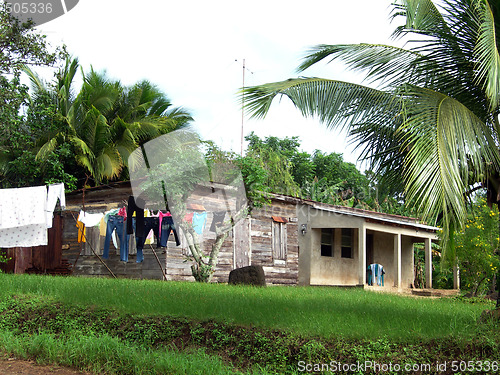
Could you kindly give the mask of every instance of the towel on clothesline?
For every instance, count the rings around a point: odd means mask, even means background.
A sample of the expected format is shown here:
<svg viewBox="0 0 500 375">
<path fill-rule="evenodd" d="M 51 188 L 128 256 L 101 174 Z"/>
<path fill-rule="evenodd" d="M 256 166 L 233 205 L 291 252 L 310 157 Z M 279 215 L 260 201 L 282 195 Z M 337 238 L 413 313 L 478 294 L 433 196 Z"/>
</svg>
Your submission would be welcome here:
<svg viewBox="0 0 500 375">
<path fill-rule="evenodd" d="M 47 217 L 46 213 L 47 207 L 47 188 L 44 186 L 33 187 L 6 189 L 0 189 L 0 247 L 27 247 L 43 245 L 47 245 Z"/>
</svg>

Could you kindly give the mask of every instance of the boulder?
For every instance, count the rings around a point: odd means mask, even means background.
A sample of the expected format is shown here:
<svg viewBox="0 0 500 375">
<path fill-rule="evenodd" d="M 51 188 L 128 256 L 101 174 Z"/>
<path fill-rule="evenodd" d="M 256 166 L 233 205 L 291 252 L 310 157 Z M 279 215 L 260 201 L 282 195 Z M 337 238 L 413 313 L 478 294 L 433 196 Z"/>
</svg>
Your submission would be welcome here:
<svg viewBox="0 0 500 375">
<path fill-rule="evenodd" d="M 266 286 L 265 275 L 262 266 L 252 266 L 254 265 L 235 269 L 230 272 L 229 277 L 228 283 L 233 285 L 240 284 L 259 286 Z"/>
</svg>

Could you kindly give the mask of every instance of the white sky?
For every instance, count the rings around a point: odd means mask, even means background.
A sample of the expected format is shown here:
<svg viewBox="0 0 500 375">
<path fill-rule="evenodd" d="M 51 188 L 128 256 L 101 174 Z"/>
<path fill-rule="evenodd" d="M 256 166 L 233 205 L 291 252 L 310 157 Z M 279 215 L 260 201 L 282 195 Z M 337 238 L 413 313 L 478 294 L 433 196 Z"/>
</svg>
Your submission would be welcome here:
<svg viewBox="0 0 500 375">
<path fill-rule="evenodd" d="M 308 48 L 316 44 L 371 43 L 393 43 L 388 39 L 395 26 L 389 22 L 390 0 L 310 0 L 306 2 L 293 0 L 221 0 L 143 1 L 119 0 L 80 0 L 79 4 L 67 14 L 39 27 L 53 45 L 66 44 L 70 53 L 79 58 L 82 67 L 87 72 L 92 64 L 95 71 L 105 70 L 110 77 L 118 79 L 125 85 L 131 85 L 142 79 L 148 79 L 166 93 L 174 105 L 188 109 L 194 116 L 194 125 L 204 140 L 212 140 L 224 149 L 240 152 L 242 116 L 236 93 L 242 85 L 242 62 L 246 60 L 245 85 L 250 86 L 297 77 L 295 70 Z M 254 131 L 258 136 L 299 136 L 303 150 L 309 152 L 319 149 L 325 152 L 343 153 L 345 161 L 356 162 L 356 155 L 341 134 L 328 130 L 316 120 L 305 120 L 288 100 L 274 103 L 266 120 L 251 120 L 245 117 L 244 134 Z M 305 71 L 302 75 L 356 81 L 360 79 L 347 71 L 340 64 L 323 64 Z"/>
</svg>

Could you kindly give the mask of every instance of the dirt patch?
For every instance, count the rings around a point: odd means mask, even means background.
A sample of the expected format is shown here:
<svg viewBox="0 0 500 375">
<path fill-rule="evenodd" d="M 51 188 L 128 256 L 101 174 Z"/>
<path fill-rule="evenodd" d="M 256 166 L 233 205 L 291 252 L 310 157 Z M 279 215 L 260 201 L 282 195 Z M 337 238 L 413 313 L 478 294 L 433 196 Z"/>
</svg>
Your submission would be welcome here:
<svg viewBox="0 0 500 375">
<path fill-rule="evenodd" d="M 44 375 L 48 374 L 53 375 L 92 375 L 91 373 L 78 371 L 73 369 L 63 367 L 55 365 L 39 365 L 32 361 L 25 361 L 10 357 L 0 357 L 0 374 L 5 375 Z"/>
</svg>

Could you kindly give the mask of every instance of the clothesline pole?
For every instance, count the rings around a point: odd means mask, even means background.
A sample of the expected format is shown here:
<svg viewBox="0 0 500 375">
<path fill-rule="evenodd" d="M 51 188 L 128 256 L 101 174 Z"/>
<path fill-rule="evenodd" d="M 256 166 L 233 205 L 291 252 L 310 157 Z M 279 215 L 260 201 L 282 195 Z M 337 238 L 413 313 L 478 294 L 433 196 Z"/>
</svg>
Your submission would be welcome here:
<svg viewBox="0 0 500 375">
<path fill-rule="evenodd" d="M 109 272 L 115 279 L 117 278 L 116 276 L 112 271 L 106 264 L 98 254 L 97 254 L 92 245 L 89 241 L 88 243 L 87 240 L 86 236 L 84 232 L 85 225 L 84 224 L 82 231 L 82 235 L 86 243 L 90 246 L 91 250 L 95 256 L 96 256 Z M 78 221 L 74 214 L 70 211 L 71 214 L 76 223 Z"/>
<path fill-rule="evenodd" d="M 163 275 L 165 281 L 166 279 L 167 281 L 167 277 L 165 272 L 162 266 L 158 256 L 157 255 L 156 251 L 154 249 L 150 243 L 149 245 L 159 265 Z"/>
</svg>

